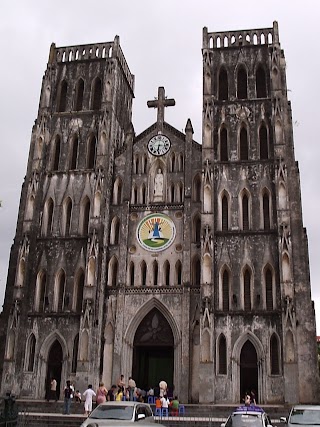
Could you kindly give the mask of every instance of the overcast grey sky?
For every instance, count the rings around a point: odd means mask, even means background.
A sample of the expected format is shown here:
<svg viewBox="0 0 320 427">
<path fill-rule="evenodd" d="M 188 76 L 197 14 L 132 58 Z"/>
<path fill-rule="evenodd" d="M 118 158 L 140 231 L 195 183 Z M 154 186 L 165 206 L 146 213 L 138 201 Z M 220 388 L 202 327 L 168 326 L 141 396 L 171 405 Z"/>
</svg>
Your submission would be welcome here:
<svg viewBox="0 0 320 427">
<path fill-rule="evenodd" d="M 320 32 L 320 0 L 270 0 L 266 2 L 259 1 L 183 0 L 130 0 L 63 0 L 0 0 L 0 50 L 1 56 L 0 79 L 0 114 L 1 136 L 0 175 L 0 198 L 2 202 L 0 213 L 0 307 L 3 301 L 10 249 L 14 237 L 21 189 L 26 168 L 32 126 L 37 114 L 42 77 L 45 70 L 51 43 L 62 46 L 112 41 L 115 35 L 120 35 L 120 43 L 131 71 L 135 76 L 135 97 L 133 109 L 133 122 L 137 135 L 156 120 L 156 112 L 147 108 L 146 101 L 157 96 L 157 86 L 165 86 L 167 96 L 176 100 L 176 107 L 166 109 L 165 120 L 182 132 L 189 117 L 192 122 L 195 133 L 194 138 L 201 143 L 202 89 L 202 30 L 205 25 L 211 31 L 262 28 L 272 26 L 274 20 L 278 20 L 281 46 L 284 50 L 287 64 L 288 97 L 292 101 L 296 158 L 299 162 L 302 194 L 304 226 L 308 229 L 312 292 L 317 314 L 317 329 L 320 336 L 320 229 L 319 225 L 320 207 L 319 187 L 320 183 L 320 143 L 318 134 L 319 114 L 318 110 L 320 58 L 319 52 Z"/>
</svg>

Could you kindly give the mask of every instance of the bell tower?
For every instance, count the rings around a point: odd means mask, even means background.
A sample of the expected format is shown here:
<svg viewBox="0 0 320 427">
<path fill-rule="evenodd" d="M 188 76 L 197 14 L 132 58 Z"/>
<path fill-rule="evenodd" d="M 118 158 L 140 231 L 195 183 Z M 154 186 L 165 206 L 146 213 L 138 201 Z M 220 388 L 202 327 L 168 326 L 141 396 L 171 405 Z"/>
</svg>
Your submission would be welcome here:
<svg viewBox="0 0 320 427">
<path fill-rule="evenodd" d="M 273 394 L 275 389 L 284 389 L 283 400 L 287 402 L 311 402 L 318 391 L 318 380 L 312 375 L 317 372 L 314 308 L 311 301 L 308 265 L 307 236 L 302 223 L 298 164 L 294 159 L 291 107 L 287 94 L 284 52 L 280 46 L 277 21 L 270 28 L 212 33 L 203 28 L 203 136 L 202 153 L 203 175 L 202 234 L 202 272 L 201 283 L 203 303 L 201 327 L 201 358 L 200 383 L 211 377 L 209 371 L 216 369 L 215 381 L 203 387 L 206 392 L 224 394 L 227 384 L 233 383 L 228 399 L 239 402 L 246 389 L 254 389 L 260 403 L 270 402 L 278 398 Z M 213 355 L 207 349 L 208 339 L 212 350 L 211 340 L 217 343 Z M 298 313 L 303 313 L 304 323 L 300 322 Z M 308 364 L 303 358 L 308 353 Z"/>
</svg>

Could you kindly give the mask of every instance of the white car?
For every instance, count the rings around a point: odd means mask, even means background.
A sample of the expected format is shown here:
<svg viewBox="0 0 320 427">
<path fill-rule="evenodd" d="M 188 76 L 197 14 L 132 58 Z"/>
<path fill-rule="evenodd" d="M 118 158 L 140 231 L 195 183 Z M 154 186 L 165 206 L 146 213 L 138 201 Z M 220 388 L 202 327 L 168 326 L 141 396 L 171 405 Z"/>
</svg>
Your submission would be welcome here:
<svg viewBox="0 0 320 427">
<path fill-rule="evenodd" d="M 119 427 L 123 426 L 127 427 L 132 423 L 141 423 L 145 427 L 148 425 L 155 427 L 155 422 L 150 404 L 131 401 L 112 401 L 108 402 L 102 403 L 96 407 L 88 417 L 82 424 L 81 427 L 97 427 L 115 425 Z"/>
<path fill-rule="evenodd" d="M 320 423 L 320 405 L 296 405 L 291 408 L 288 418 L 282 417 L 281 416 L 280 420 L 286 423 L 288 427 L 294 427 L 305 426 L 312 427 L 316 426 L 319 427 Z"/>
<path fill-rule="evenodd" d="M 221 424 L 221 427 L 248 427 L 246 426 L 255 427 L 272 427 L 271 421 L 269 417 L 261 407 L 254 405 L 248 406 L 239 406 L 228 418 L 226 422 Z"/>
</svg>

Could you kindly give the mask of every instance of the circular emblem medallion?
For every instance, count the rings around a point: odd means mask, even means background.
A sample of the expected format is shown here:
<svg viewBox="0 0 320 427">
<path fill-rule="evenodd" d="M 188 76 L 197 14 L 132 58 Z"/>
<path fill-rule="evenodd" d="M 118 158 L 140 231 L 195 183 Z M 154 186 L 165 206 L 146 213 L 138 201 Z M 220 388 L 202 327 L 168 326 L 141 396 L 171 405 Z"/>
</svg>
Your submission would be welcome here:
<svg viewBox="0 0 320 427">
<path fill-rule="evenodd" d="M 176 229 L 173 221 L 167 216 L 163 214 L 150 214 L 141 220 L 137 228 L 137 239 L 140 245 L 146 250 L 154 252 L 158 252 L 163 250 L 169 247 L 172 243 L 175 237 L 176 233 Z"/>
</svg>

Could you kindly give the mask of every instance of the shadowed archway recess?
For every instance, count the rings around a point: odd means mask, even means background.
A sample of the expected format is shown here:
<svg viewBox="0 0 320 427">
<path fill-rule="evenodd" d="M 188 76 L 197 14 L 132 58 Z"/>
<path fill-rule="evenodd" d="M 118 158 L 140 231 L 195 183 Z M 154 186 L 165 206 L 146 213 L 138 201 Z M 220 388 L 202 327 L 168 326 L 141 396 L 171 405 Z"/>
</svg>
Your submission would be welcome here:
<svg viewBox="0 0 320 427">
<path fill-rule="evenodd" d="M 58 340 L 55 340 L 50 349 L 48 356 L 47 372 L 46 379 L 46 398 L 49 399 L 50 397 L 50 383 L 52 378 L 55 378 L 57 382 L 57 398 L 61 397 L 60 396 L 60 391 L 61 377 L 63 357 L 63 353 L 61 345 Z"/>
<path fill-rule="evenodd" d="M 144 318 L 139 325 L 135 334 L 133 346 L 133 359 L 132 374 L 138 386 L 146 389 L 150 386 L 157 387 L 161 380 L 165 380 L 171 389 L 173 386 L 174 355 L 174 337 L 170 325 L 164 316 L 157 308 L 153 308 Z"/>
<path fill-rule="evenodd" d="M 251 341 L 247 340 L 243 346 L 241 351 L 240 358 L 240 394 L 242 398 L 247 393 L 254 392 L 256 398 L 256 402 L 258 401 L 258 397 L 257 393 L 259 389 L 258 384 L 258 368 L 257 353 L 255 348 Z"/>
</svg>

